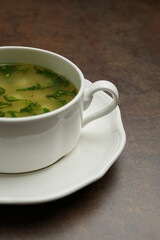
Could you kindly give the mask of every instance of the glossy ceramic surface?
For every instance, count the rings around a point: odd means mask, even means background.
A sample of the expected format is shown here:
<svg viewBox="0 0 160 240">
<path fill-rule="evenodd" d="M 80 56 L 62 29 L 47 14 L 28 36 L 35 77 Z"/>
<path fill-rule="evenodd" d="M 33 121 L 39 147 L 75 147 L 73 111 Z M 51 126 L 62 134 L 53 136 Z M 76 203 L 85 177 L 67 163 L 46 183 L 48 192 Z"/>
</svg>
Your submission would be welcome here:
<svg viewBox="0 0 160 240">
<path fill-rule="evenodd" d="M 0 163 L 0 172 L 5 173 L 22 173 L 41 169 L 52 164 L 73 150 L 79 139 L 81 132 L 82 125 L 84 126 L 92 121 L 109 113 L 117 106 L 118 100 L 118 91 L 114 85 L 107 81 L 98 81 L 89 85 L 87 89 L 84 86 L 84 78 L 82 73 L 76 65 L 62 56 L 48 51 L 34 48 L 22 47 L 0 47 L 0 63 L 27 63 L 39 65 L 50 69 L 64 76 L 72 82 L 74 83 L 78 90 L 78 93 L 73 100 L 64 106 L 52 112 L 34 116 L 19 118 L 0 118 L 0 150 L 1 154 Z M 110 92 L 113 97 L 112 101 L 101 110 L 97 109 L 92 115 L 83 119 L 83 106 L 86 110 L 92 101 L 94 93 L 101 90 L 105 90 Z"/>
<path fill-rule="evenodd" d="M 44 169 L 30 173 L 22 174 L 0 174 L 0 204 L 33 204 L 46 202 L 56 200 L 66 196 L 101 178 L 107 171 L 115 161 L 122 151 L 125 145 L 126 137 L 121 118 L 121 114 L 118 106 L 112 113 L 95 121 L 83 128 L 79 141 L 76 147 L 73 151 L 56 163 Z M 85 113 L 86 116 L 93 113 L 96 110 L 105 106 L 111 102 L 111 98 L 103 92 L 95 93 L 95 97 L 91 106 Z M 87 80 L 86 85 L 91 85 Z"/>
</svg>

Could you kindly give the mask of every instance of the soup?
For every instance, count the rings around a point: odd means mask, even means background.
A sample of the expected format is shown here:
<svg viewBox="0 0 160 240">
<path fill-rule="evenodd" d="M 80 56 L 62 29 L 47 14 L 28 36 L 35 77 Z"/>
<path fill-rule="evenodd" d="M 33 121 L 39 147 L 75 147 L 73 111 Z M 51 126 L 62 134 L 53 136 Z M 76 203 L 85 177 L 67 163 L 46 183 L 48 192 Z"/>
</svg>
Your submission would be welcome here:
<svg viewBox="0 0 160 240">
<path fill-rule="evenodd" d="M 73 99 L 77 95 L 77 90 L 73 84 L 69 80 L 62 76 L 46 68 L 40 66 L 29 64 L 4 64 L 0 66 L 0 117 L 23 117 L 36 115 L 46 113 L 57 109 L 65 105 Z"/>
</svg>

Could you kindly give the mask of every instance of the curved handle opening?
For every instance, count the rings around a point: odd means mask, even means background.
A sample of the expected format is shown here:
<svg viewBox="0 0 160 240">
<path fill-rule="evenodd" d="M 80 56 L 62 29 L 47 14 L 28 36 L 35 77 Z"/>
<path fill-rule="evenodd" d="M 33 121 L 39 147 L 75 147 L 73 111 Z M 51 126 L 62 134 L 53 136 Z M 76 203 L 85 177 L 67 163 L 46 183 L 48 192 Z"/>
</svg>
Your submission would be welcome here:
<svg viewBox="0 0 160 240">
<path fill-rule="evenodd" d="M 114 84 L 108 81 L 104 80 L 101 80 L 91 84 L 90 86 L 85 89 L 84 96 L 84 110 L 86 110 L 92 102 L 94 94 L 95 93 L 98 91 L 105 91 L 111 93 L 113 99 L 112 100 L 105 108 L 99 110 L 84 118 L 82 123 L 82 127 L 86 126 L 86 125 L 92 121 L 104 116 L 108 114 L 114 110 L 118 104 L 119 96 L 118 90 Z"/>
</svg>

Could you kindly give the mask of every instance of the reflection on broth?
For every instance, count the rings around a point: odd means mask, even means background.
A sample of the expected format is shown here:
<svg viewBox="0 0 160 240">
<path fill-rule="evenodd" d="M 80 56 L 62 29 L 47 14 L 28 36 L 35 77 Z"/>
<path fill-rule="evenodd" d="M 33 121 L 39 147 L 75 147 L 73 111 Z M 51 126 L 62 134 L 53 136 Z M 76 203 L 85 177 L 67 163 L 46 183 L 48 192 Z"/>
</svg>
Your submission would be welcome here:
<svg viewBox="0 0 160 240">
<path fill-rule="evenodd" d="M 67 79 L 63 76 L 59 75 L 54 72 L 50 70 L 36 65 L 26 64 L 1 64 L 0 67 L 0 117 L 23 117 L 36 115 L 46 113 L 54 110 L 59 108 L 63 106 L 72 100 L 77 94 L 77 90 L 73 84 Z"/>
</svg>

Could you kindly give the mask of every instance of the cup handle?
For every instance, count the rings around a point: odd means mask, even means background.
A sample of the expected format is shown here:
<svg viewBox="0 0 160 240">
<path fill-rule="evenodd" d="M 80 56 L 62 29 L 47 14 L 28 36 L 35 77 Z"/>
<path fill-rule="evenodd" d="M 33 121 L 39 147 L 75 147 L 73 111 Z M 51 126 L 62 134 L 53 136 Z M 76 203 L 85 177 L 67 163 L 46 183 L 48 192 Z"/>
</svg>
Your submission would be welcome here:
<svg viewBox="0 0 160 240">
<path fill-rule="evenodd" d="M 84 111 L 88 108 L 92 101 L 94 93 L 102 90 L 111 93 L 113 99 L 112 100 L 105 108 L 99 110 L 84 118 L 82 123 L 82 127 L 86 126 L 89 123 L 94 120 L 104 116 L 108 114 L 113 111 L 116 107 L 118 103 L 119 98 L 119 94 L 117 89 L 115 85 L 112 83 L 108 81 L 104 80 L 101 80 L 91 84 L 90 86 L 85 89 L 84 94 Z"/>
</svg>

